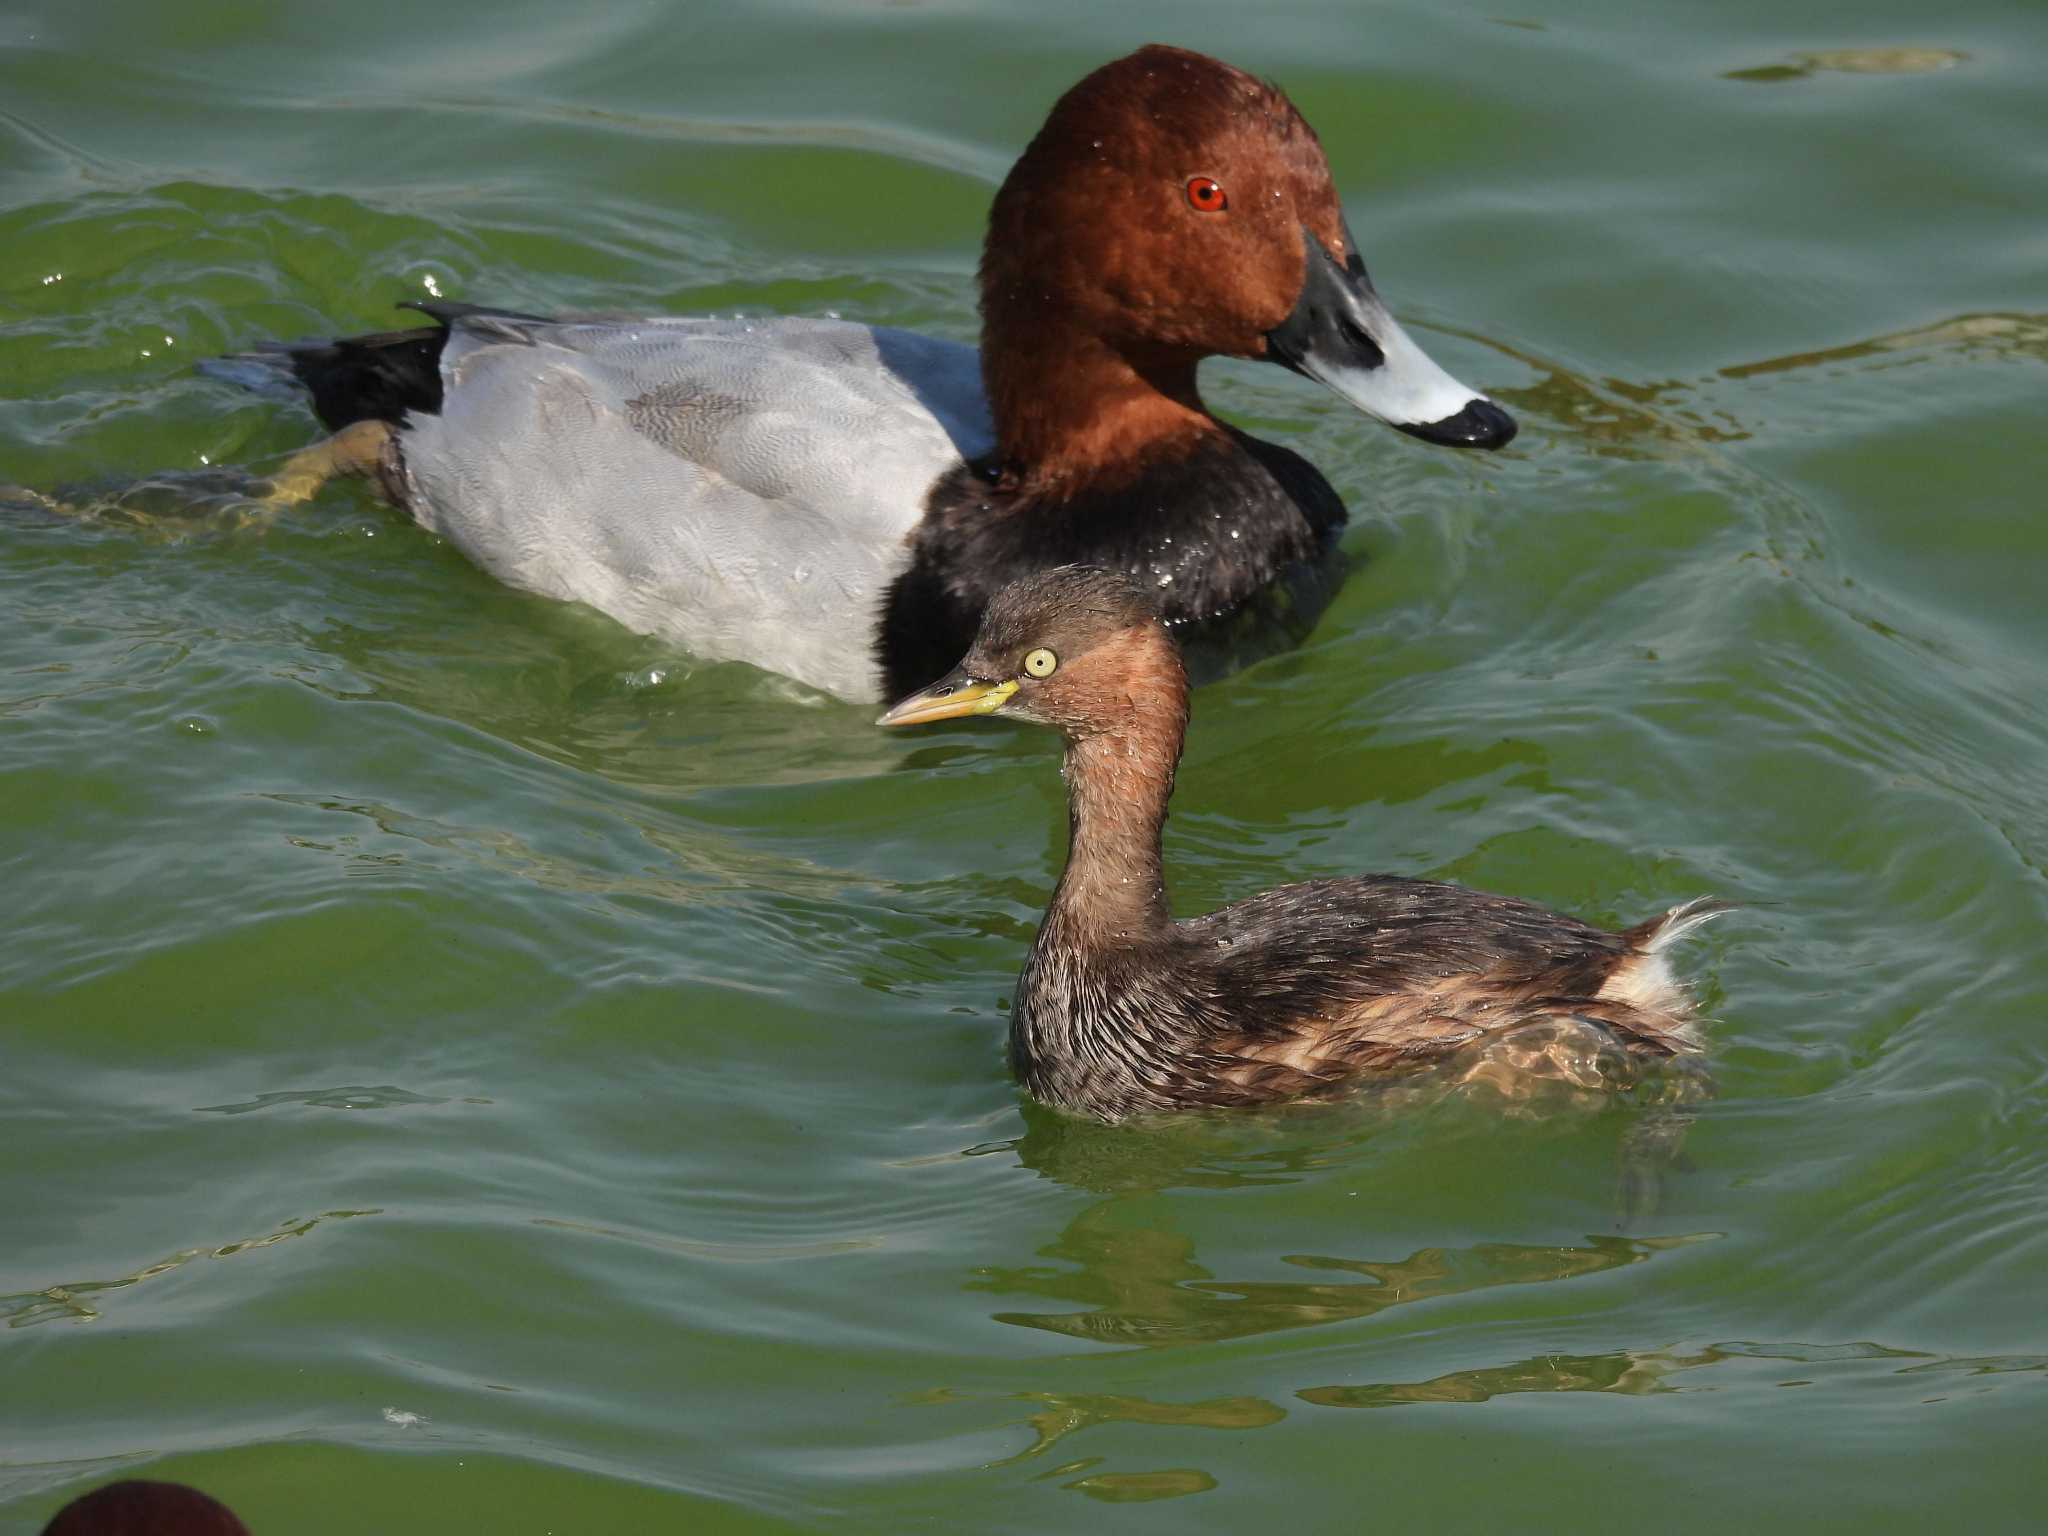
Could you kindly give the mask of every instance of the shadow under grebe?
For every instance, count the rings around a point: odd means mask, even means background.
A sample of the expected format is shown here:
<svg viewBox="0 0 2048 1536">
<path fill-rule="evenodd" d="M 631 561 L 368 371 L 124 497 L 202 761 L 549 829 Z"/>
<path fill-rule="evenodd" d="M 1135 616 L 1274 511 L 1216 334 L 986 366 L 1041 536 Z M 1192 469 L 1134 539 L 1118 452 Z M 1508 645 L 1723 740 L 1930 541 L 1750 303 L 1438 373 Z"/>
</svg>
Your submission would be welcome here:
<svg viewBox="0 0 2048 1536">
<path fill-rule="evenodd" d="M 979 1271 L 968 1289 L 1006 1296 L 1026 1295 L 1076 1306 L 1072 1311 L 1001 1310 L 990 1315 L 998 1322 L 1099 1344 L 1151 1349 L 1217 1342 L 1364 1319 L 1397 1307 L 1505 1286 L 1565 1281 L 1645 1262 L 1674 1249 L 1712 1240 L 1719 1234 L 1687 1234 L 1645 1238 L 1593 1235 L 1574 1245 L 1489 1242 L 1457 1247 L 1423 1247 L 1401 1258 L 1384 1260 L 1312 1254 L 1284 1254 L 1277 1262 L 1331 1278 L 1280 1281 L 1219 1279 L 1197 1259 L 1193 1239 L 1162 1226 L 1133 1226 L 1125 1202 L 1110 1199 L 1087 1207 L 1038 1255 L 1073 1267 L 1054 1270 L 1042 1265 L 989 1267 Z"/>
<path fill-rule="evenodd" d="M 1501 1059 L 1497 1043 L 1410 1076 L 1363 1084 L 1341 1100 L 1299 1103 L 1260 1110 L 1190 1112 L 1109 1125 L 1022 1100 L 1023 1136 L 974 1150 L 981 1155 L 1014 1152 L 1023 1171 L 1097 1196 L 1035 1253 L 1040 1262 L 980 1267 L 965 1288 L 1010 1302 L 990 1315 L 996 1322 L 1099 1344 L 1150 1349 L 1212 1342 L 1353 1321 L 1406 1305 L 1500 1287 L 1566 1281 L 1628 1267 L 1719 1236 L 1714 1232 L 1592 1233 L 1570 1244 L 1503 1241 L 1423 1246 L 1387 1259 L 1355 1256 L 1356 1222 L 1344 1228 L 1343 1249 L 1277 1254 L 1277 1263 L 1310 1274 L 1298 1279 L 1227 1279 L 1199 1260 L 1195 1240 L 1162 1215 L 1166 1191 L 1270 1190 L 1377 1164 L 1367 1178 L 1399 1191 L 1418 1158 L 1438 1170 L 1459 1145 L 1519 1163 L 1529 1149 L 1502 1146 L 1503 1131 L 1554 1145 L 1559 1134 L 1577 1140 L 1597 1122 L 1615 1139 L 1623 1220 L 1645 1219 L 1676 1160 L 1695 1103 L 1712 1092 L 1705 1070 L 1635 1070 L 1626 1081 L 1547 1079 Z M 1596 1173 L 1575 1203 L 1602 1226 L 1613 1187 Z M 1553 1029 L 1507 1045 L 1523 1055 L 1557 1039 Z M 1619 1074 L 1631 1067 L 1625 1051 L 1588 1058 Z M 1564 1181 L 1573 1178 L 1573 1158 L 1544 1156 Z M 1019 1297 L 1060 1305 L 1017 1307 Z M 1412 1232 L 1413 1212 L 1399 1218 Z"/>
<path fill-rule="evenodd" d="M 1458 1121 L 1482 1133 L 1501 1122 L 1571 1124 L 1599 1117 L 1620 1119 L 1613 1185 L 1597 1192 L 1616 1231 L 1632 1231 L 1657 1215 L 1672 1176 L 1688 1168 L 1683 1144 L 1700 1107 L 1714 1096 L 1714 1081 L 1704 1064 L 1693 1057 L 1648 1063 L 1632 1058 L 1592 1026 L 1557 1019 L 1481 1042 L 1455 1057 L 1400 1077 L 1356 1081 L 1339 1097 L 1294 1102 L 1248 1113 L 1236 1110 L 1178 1112 L 1115 1125 L 1071 1116 L 1023 1098 L 1024 1135 L 1006 1145 L 1024 1167 L 1073 1188 L 1109 1195 L 1152 1194 L 1175 1188 L 1228 1188 L 1292 1182 L 1314 1170 L 1354 1158 L 1369 1143 L 1428 1121 L 1438 1131 Z"/>
</svg>

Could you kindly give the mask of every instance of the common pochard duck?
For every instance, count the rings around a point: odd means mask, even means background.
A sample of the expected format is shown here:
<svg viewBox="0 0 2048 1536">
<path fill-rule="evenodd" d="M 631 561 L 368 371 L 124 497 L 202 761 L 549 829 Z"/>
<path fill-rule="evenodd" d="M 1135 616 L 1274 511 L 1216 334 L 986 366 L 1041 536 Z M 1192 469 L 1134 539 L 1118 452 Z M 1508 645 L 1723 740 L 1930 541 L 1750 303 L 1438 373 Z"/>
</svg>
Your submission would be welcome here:
<svg viewBox="0 0 2048 1536">
<path fill-rule="evenodd" d="M 1491 1042 L 1511 1048 L 1540 1035 L 1529 1060 L 1581 1086 L 1600 1087 L 1599 1055 L 1656 1059 L 1698 1053 L 1692 1005 L 1667 963 L 1670 946 L 1726 906 L 1694 900 L 1617 934 L 1527 902 L 1439 882 L 1384 874 L 1284 885 L 1184 922 L 1169 915 L 1160 839 L 1188 718 L 1188 684 L 1180 655 L 1148 598 L 1119 573 L 1065 567 L 1028 576 L 996 593 L 960 666 L 886 712 L 882 725 L 903 726 L 992 714 L 1053 726 L 1064 734 L 1071 831 L 1068 859 L 1022 970 L 1010 1019 L 1010 1052 L 1017 1079 L 1041 1102 L 1109 1122 L 1153 1112 L 1324 1096 L 1366 1076 L 1409 1070 Z"/>
<path fill-rule="evenodd" d="M 295 377 L 336 437 L 296 457 L 273 483 L 277 500 L 301 500 L 332 472 L 372 473 L 388 497 L 503 581 L 560 599 L 579 600 L 707 659 L 742 659 L 851 700 L 889 697 L 934 678 L 967 647 L 990 595 L 1020 574 L 1075 561 L 1114 568 L 1143 583 L 1183 642 L 1277 626 L 1298 638 L 1327 598 L 1344 503 L 1311 463 L 1217 420 L 1200 399 L 1196 366 L 1211 354 L 1270 360 L 1318 380 L 1362 410 L 1434 444 L 1499 448 L 1516 432 L 1507 413 L 1436 366 L 1398 326 L 1368 277 L 1316 135 L 1282 91 L 1220 61 L 1173 47 L 1149 46 L 1095 70 L 1062 96 L 995 196 L 980 270 L 981 348 L 835 319 L 551 318 L 430 301 L 433 328 L 267 348 L 215 366 L 246 382 Z"/>
</svg>

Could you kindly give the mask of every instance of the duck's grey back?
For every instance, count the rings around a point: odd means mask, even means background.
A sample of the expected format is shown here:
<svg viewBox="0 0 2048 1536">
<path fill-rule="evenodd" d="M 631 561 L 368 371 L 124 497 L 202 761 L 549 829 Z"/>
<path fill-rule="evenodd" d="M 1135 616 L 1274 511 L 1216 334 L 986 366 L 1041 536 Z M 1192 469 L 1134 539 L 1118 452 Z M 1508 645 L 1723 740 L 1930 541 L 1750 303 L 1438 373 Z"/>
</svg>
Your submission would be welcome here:
<svg viewBox="0 0 2048 1536">
<path fill-rule="evenodd" d="M 987 453 L 993 440 L 973 347 L 836 320 L 627 319 L 532 321 L 485 314 L 456 319 L 441 358 L 445 402 L 439 415 L 410 417 L 402 441 L 407 496 L 415 516 L 500 579 L 557 598 L 587 602 L 634 629 L 672 639 L 704 659 L 745 659 L 847 698 L 874 699 L 882 689 L 871 634 L 889 583 L 903 570 L 931 482 L 962 459 Z"/>
</svg>

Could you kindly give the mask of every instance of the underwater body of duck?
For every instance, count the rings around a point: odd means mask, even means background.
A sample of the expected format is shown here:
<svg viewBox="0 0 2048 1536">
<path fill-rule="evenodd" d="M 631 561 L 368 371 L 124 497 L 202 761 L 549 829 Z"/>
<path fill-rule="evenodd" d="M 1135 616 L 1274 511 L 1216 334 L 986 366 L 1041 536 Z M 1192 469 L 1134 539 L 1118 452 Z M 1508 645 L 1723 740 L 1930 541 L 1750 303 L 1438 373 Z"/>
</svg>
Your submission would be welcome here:
<svg viewBox="0 0 2048 1536">
<path fill-rule="evenodd" d="M 1443 373 L 1400 329 L 1371 283 L 1314 132 L 1279 90 L 1204 55 L 1152 45 L 1092 72 L 1060 99 L 994 199 L 981 269 L 982 348 L 831 319 L 543 318 L 460 305 L 425 305 L 437 327 L 263 349 L 210 366 L 247 384 L 302 383 L 336 438 L 289 465 L 278 495 L 305 496 L 335 470 L 373 473 L 388 496 L 501 580 L 551 597 L 580 601 L 707 659 L 743 660 L 852 700 L 893 696 L 935 678 L 965 649 L 992 592 L 1026 572 L 1076 561 L 1120 570 L 1145 586 L 1184 642 L 1243 625 L 1301 634 L 1327 598 L 1344 503 L 1311 463 L 1220 422 L 1201 403 L 1195 371 L 1212 354 L 1274 361 L 1318 380 L 1364 411 L 1431 443 L 1494 448 L 1511 440 L 1516 425 L 1497 405 Z"/>
<path fill-rule="evenodd" d="M 1376 874 L 1282 886 L 1184 922 L 1169 916 L 1160 838 L 1188 720 L 1187 676 L 1177 650 L 1142 593 L 1117 572 L 1064 567 L 1021 579 L 996 594 L 960 666 L 888 710 L 880 723 L 899 727 L 995 713 L 1055 727 L 1066 737 L 1071 836 L 1068 860 L 1020 977 L 1009 1033 L 1012 1070 L 1040 1101 L 1103 1120 L 1204 1106 L 1241 1106 L 1330 1094 L 1370 1075 L 1404 1071 L 1493 1044 L 1531 1068 L 1593 1088 L 1607 1080 L 1601 1054 L 1656 1060 L 1699 1053 L 1691 1001 L 1670 971 L 1667 950 L 1726 906 L 1695 899 L 1617 934 L 1524 901 L 1430 880 Z"/>
</svg>

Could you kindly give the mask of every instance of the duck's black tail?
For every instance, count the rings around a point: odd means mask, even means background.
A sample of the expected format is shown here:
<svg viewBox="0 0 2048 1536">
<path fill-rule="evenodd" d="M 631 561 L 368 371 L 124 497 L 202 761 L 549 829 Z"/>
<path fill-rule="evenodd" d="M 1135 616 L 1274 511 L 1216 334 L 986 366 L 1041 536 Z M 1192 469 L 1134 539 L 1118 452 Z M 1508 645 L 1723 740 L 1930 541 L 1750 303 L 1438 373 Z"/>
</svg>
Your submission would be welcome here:
<svg viewBox="0 0 2048 1536">
<path fill-rule="evenodd" d="M 418 301 L 401 305 L 428 314 L 437 325 L 344 338 L 262 343 L 254 350 L 200 363 L 201 372 L 265 393 L 278 393 L 296 383 L 310 393 L 315 414 L 334 432 L 365 419 L 402 425 L 407 412 L 438 413 L 443 400 L 439 360 L 452 323 L 471 315 L 493 315 L 525 321 L 543 318 L 489 307 L 437 301 Z"/>
</svg>

